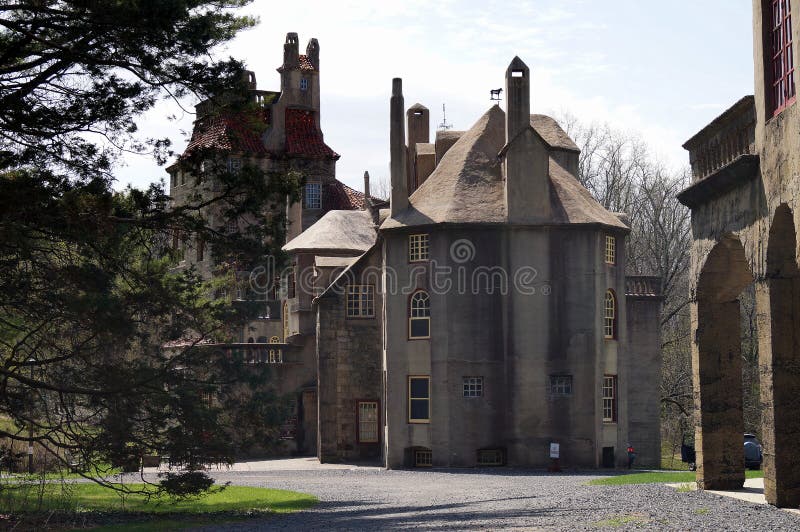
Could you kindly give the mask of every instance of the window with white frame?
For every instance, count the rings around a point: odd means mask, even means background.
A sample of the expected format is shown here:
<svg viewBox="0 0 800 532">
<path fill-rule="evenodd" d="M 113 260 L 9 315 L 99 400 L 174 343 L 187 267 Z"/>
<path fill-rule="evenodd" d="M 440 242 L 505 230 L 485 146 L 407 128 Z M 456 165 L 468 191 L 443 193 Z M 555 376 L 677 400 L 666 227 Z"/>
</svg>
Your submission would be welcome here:
<svg viewBox="0 0 800 532">
<path fill-rule="evenodd" d="M 357 441 L 360 443 L 379 443 L 379 410 L 377 401 L 360 401 L 357 408 L 358 420 L 358 436 Z"/>
<path fill-rule="evenodd" d="M 411 296 L 409 304 L 409 339 L 422 339 L 430 337 L 430 298 L 427 292 L 421 290 L 416 292 Z"/>
<path fill-rule="evenodd" d="M 417 262 L 429 260 L 429 234 L 414 234 L 409 235 L 408 246 L 409 262 Z"/>
<path fill-rule="evenodd" d="M 471 398 L 477 397 L 481 397 L 483 394 L 483 377 L 463 377 L 463 396 Z"/>
<path fill-rule="evenodd" d="M 430 376 L 408 376 L 408 423 L 430 423 Z"/>
<path fill-rule="evenodd" d="M 306 183 L 304 191 L 304 205 L 306 209 L 322 209 L 322 187 L 321 183 Z"/>
<path fill-rule="evenodd" d="M 606 264 L 612 265 L 616 265 L 616 237 L 610 235 L 606 235 L 605 240 L 605 260 Z"/>
<path fill-rule="evenodd" d="M 606 292 L 604 307 L 604 337 L 607 339 L 616 339 L 617 335 L 617 304 L 615 295 L 611 289 Z"/>
<path fill-rule="evenodd" d="M 603 417 L 603 423 L 615 423 L 617 420 L 617 375 L 605 375 L 603 378 L 602 397 Z"/>
<path fill-rule="evenodd" d="M 374 317 L 374 286 L 370 285 L 348 285 L 347 290 L 347 317 L 364 318 L 369 318 Z"/>
<path fill-rule="evenodd" d="M 568 396 L 572 395 L 572 382 L 573 380 L 572 375 L 550 375 L 550 396 Z"/>
<path fill-rule="evenodd" d="M 283 362 L 282 355 L 282 349 L 269 349 L 268 354 L 268 359 L 270 364 L 279 364 Z"/>
</svg>

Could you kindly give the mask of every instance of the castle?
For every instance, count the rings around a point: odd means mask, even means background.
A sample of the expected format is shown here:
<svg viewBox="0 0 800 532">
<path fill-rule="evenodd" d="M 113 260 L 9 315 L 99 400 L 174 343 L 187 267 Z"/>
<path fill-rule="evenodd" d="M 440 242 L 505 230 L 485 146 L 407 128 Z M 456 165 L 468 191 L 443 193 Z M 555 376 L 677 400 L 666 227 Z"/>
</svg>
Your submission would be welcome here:
<svg viewBox="0 0 800 532">
<path fill-rule="evenodd" d="M 405 108 L 401 79 L 393 80 L 390 107 L 391 198 L 388 202 L 371 197 L 368 174 L 361 194 L 335 180 L 336 154 L 324 143 L 319 124 L 319 44 L 312 38 L 304 55 L 299 55 L 296 34 L 289 33 L 285 46 L 279 94 L 252 89 L 253 97 L 262 103 L 269 122 L 262 136 L 243 145 L 218 141 L 227 137 L 198 118 L 188 150 L 198 143 L 216 146 L 219 159 L 247 159 L 270 169 L 302 171 L 306 178 L 302 202 L 286 206 L 290 229 L 284 247 L 292 262 L 279 291 L 267 295 L 268 317 L 242 331 L 240 348 L 269 353 L 252 359 L 275 364 L 275 388 L 297 396 L 296 419 L 287 425 L 286 436 L 295 452 L 319 456 L 320 461 L 369 461 L 386 467 L 508 465 L 541 467 L 551 465 L 551 444 L 558 444 L 561 465 L 577 467 L 615 467 L 626 463 L 625 446 L 635 445 L 642 465 L 657 466 L 660 459 L 659 412 L 661 292 L 659 278 L 625 276 L 625 239 L 629 231 L 626 215 L 606 211 L 577 180 L 579 149 L 553 118 L 530 113 L 530 69 L 516 57 L 506 72 L 507 111 L 494 105 L 466 131 L 438 131 L 431 143 L 428 109 L 419 104 Z M 179 164 L 171 167 L 174 201 L 181 202 L 182 171 Z"/>
</svg>

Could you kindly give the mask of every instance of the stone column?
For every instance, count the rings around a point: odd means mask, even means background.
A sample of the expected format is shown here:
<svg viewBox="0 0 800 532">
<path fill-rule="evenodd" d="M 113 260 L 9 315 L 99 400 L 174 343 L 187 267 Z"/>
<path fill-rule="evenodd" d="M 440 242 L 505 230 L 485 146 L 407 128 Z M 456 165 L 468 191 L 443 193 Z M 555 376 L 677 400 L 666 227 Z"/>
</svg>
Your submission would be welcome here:
<svg viewBox="0 0 800 532">
<path fill-rule="evenodd" d="M 798 297 L 800 287 L 797 279 L 782 278 L 759 283 L 757 291 L 759 347 L 759 366 L 762 415 L 762 434 L 764 481 L 764 493 L 768 503 L 781 507 L 798 507 L 800 500 L 800 360 L 798 356 L 798 336 L 800 331 Z"/>
<path fill-rule="evenodd" d="M 744 475 L 742 396 L 742 369 L 740 335 L 740 306 L 738 300 L 722 302 L 713 301 L 713 291 L 707 290 L 703 299 L 692 303 L 692 329 L 696 331 L 696 338 L 692 345 L 692 358 L 695 412 L 695 447 L 697 455 L 697 483 L 701 489 L 730 490 L 743 488 Z"/>
</svg>

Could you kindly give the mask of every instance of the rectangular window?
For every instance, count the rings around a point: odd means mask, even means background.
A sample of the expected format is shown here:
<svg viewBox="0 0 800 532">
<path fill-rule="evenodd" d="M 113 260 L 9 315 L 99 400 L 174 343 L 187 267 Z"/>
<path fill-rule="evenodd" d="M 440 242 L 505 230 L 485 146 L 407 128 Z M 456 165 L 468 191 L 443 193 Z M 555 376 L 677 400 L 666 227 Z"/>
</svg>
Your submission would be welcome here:
<svg viewBox="0 0 800 532">
<path fill-rule="evenodd" d="M 606 264 L 612 265 L 616 265 L 616 237 L 608 235 L 606 235 L 605 250 L 605 260 Z"/>
<path fill-rule="evenodd" d="M 409 236 L 409 262 L 429 261 L 429 234 L 413 234 Z"/>
<path fill-rule="evenodd" d="M 432 467 L 432 451 L 428 449 L 418 449 L 414 451 L 414 463 L 415 467 Z"/>
<path fill-rule="evenodd" d="M 228 158 L 228 171 L 233 174 L 237 174 L 241 171 L 242 165 L 242 159 L 238 158 Z"/>
<path fill-rule="evenodd" d="M 572 375 L 550 375 L 550 396 L 572 396 Z"/>
<path fill-rule="evenodd" d="M 365 317 L 369 318 L 374 317 L 374 286 L 370 285 L 348 285 L 347 290 L 347 317 Z"/>
<path fill-rule="evenodd" d="M 321 183 L 308 183 L 305 186 L 304 203 L 305 209 L 322 209 L 322 198 Z"/>
<path fill-rule="evenodd" d="M 282 355 L 282 349 L 270 349 L 268 353 L 268 360 L 270 364 L 279 364 L 283 362 Z"/>
<path fill-rule="evenodd" d="M 308 87 L 308 80 L 305 78 L 301 78 L 300 83 L 300 90 L 302 91 L 306 91 Z"/>
<path fill-rule="evenodd" d="M 603 377 L 602 397 L 603 415 L 603 423 L 617 423 L 617 375 L 607 375 Z"/>
<path fill-rule="evenodd" d="M 408 376 L 408 401 L 409 423 L 430 423 L 430 376 Z"/>
<path fill-rule="evenodd" d="M 463 377 L 463 397 L 481 397 L 483 394 L 483 377 Z"/>
<path fill-rule="evenodd" d="M 360 443 L 377 443 L 379 440 L 379 415 L 378 402 L 373 401 L 358 402 L 358 428 L 357 441 Z"/>
<path fill-rule="evenodd" d="M 288 275 L 287 291 L 287 295 L 288 299 L 292 299 L 296 297 L 296 279 L 295 268 L 294 264 L 291 270 Z"/>
<path fill-rule="evenodd" d="M 778 114 L 795 100 L 795 90 L 792 39 L 792 30 L 790 4 L 790 0 L 771 0 L 771 43 L 768 45 L 771 51 L 771 73 L 772 89 L 770 102 L 773 116 Z"/>
<path fill-rule="evenodd" d="M 504 453 L 503 449 L 481 449 L 477 451 L 477 464 L 480 466 L 500 466 L 504 465 Z"/>
</svg>

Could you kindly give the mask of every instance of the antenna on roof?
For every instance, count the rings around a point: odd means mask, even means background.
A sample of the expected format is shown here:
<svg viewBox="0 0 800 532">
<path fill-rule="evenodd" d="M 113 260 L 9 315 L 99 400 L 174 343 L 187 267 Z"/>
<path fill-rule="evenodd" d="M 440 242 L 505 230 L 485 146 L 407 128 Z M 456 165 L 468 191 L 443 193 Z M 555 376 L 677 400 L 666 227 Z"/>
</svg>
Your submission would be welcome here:
<svg viewBox="0 0 800 532">
<path fill-rule="evenodd" d="M 443 119 L 441 123 L 439 124 L 438 129 L 441 130 L 448 130 L 452 128 L 452 124 L 448 124 L 446 118 L 446 108 L 444 102 L 442 106 L 443 110 Z"/>
<path fill-rule="evenodd" d="M 491 89 L 490 92 L 490 100 L 493 101 L 499 101 L 501 100 L 501 96 L 500 96 L 504 89 L 500 88 L 498 89 Z"/>
</svg>

